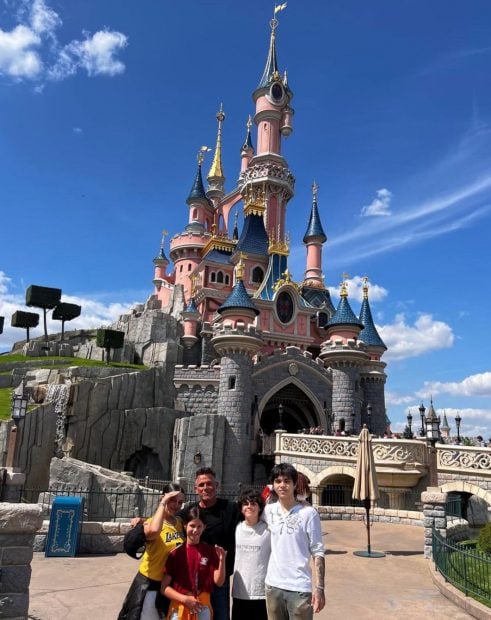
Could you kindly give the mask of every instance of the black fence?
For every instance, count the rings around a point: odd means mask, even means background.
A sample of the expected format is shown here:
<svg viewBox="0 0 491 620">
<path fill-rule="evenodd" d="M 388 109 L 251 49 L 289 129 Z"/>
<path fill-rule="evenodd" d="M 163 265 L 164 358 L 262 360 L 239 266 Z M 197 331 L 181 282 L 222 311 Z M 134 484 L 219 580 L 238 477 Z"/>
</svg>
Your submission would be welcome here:
<svg viewBox="0 0 491 620">
<path fill-rule="evenodd" d="M 421 492 L 410 489 L 404 490 L 396 490 L 379 488 L 379 492 L 380 496 L 377 502 L 377 507 L 386 509 L 422 511 Z M 363 503 L 353 499 L 352 496 L 353 487 L 349 485 L 328 485 L 321 488 L 321 499 L 320 504 L 323 506 L 340 506 L 363 507 Z"/>
<path fill-rule="evenodd" d="M 491 555 L 479 552 L 475 549 L 454 542 L 443 538 L 437 530 L 433 530 L 432 545 L 433 557 L 436 567 L 446 580 L 469 596 L 490 607 L 491 607 Z"/>
</svg>

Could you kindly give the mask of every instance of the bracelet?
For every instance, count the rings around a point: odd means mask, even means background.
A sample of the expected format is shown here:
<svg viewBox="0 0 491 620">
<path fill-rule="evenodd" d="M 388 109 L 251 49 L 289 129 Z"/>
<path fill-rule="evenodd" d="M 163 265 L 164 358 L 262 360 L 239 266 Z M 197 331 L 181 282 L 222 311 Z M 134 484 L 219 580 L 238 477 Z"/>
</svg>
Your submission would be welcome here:
<svg viewBox="0 0 491 620">
<path fill-rule="evenodd" d="M 325 587 L 324 589 L 324 586 L 316 586 L 315 589 L 319 590 L 324 591 Z"/>
</svg>

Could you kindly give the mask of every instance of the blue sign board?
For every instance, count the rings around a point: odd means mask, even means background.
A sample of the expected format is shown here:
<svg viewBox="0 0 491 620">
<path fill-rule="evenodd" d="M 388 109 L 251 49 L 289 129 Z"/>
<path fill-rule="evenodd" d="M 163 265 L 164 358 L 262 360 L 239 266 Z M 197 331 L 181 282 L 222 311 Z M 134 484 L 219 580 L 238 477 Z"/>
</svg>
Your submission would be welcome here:
<svg viewBox="0 0 491 620">
<path fill-rule="evenodd" d="M 83 515 L 83 497 L 56 497 L 53 502 L 51 511 L 49 529 L 46 542 L 45 553 L 45 557 L 74 557 L 77 550 Z"/>
</svg>

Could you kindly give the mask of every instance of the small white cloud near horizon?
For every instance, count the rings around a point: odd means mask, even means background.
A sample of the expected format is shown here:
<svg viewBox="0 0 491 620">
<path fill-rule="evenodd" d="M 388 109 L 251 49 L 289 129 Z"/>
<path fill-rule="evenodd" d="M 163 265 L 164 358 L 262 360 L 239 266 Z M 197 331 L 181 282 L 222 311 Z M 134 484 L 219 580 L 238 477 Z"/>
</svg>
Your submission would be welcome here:
<svg viewBox="0 0 491 620">
<path fill-rule="evenodd" d="M 89 77 L 100 76 L 113 76 L 123 73 L 125 69 L 124 63 L 116 55 L 127 46 L 128 40 L 127 35 L 105 28 L 92 34 L 83 31 L 84 41 L 74 40 L 63 46 L 59 42 L 55 31 L 64 24 L 59 15 L 42 0 L 24 0 L 17 12 L 16 17 L 19 23 L 10 31 L 5 31 L 0 28 L 0 74 L 11 78 L 15 81 L 36 81 L 35 92 L 42 94 L 45 80 L 58 81 L 74 75 L 83 69 Z"/>
<path fill-rule="evenodd" d="M 435 320 L 431 314 L 421 313 L 412 326 L 408 324 L 404 313 L 399 313 L 392 324 L 377 326 L 378 331 L 388 350 L 384 356 L 384 360 L 400 360 L 420 356 L 429 352 L 452 347 L 455 337 L 451 327 L 442 321 Z"/>
<path fill-rule="evenodd" d="M 491 397 L 491 372 L 487 371 L 482 373 L 471 375 L 458 382 L 436 382 L 424 381 L 424 387 L 416 395 L 426 398 L 433 395 L 446 394 L 469 397 L 479 396 L 482 397 Z"/>
<path fill-rule="evenodd" d="M 81 134 L 83 133 L 83 129 L 77 126 L 72 128 L 73 132 L 73 133 L 77 134 Z"/>
<path fill-rule="evenodd" d="M 361 303 L 363 299 L 364 276 L 355 276 L 345 280 L 347 287 L 349 299 L 355 300 Z M 387 297 L 388 293 L 387 289 L 377 284 L 368 283 L 368 294 L 370 302 L 376 302 L 381 301 Z M 328 287 L 329 291 L 333 297 L 339 298 L 339 287 Z"/>
<path fill-rule="evenodd" d="M 361 217 L 379 216 L 391 216 L 390 204 L 393 195 L 391 191 L 386 188 L 382 188 L 376 191 L 376 196 L 370 204 L 363 207 L 361 211 Z"/>
</svg>

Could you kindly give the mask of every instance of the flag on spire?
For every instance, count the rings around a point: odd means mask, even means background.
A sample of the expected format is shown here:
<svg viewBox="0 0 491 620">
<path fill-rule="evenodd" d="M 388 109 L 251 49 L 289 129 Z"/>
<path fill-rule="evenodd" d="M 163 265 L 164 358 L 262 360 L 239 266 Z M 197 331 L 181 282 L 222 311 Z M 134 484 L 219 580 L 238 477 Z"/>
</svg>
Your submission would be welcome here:
<svg viewBox="0 0 491 620">
<path fill-rule="evenodd" d="M 277 5 L 275 5 L 274 12 L 275 15 L 279 12 L 283 11 L 287 6 L 287 2 L 285 2 L 285 3 Z"/>
</svg>

